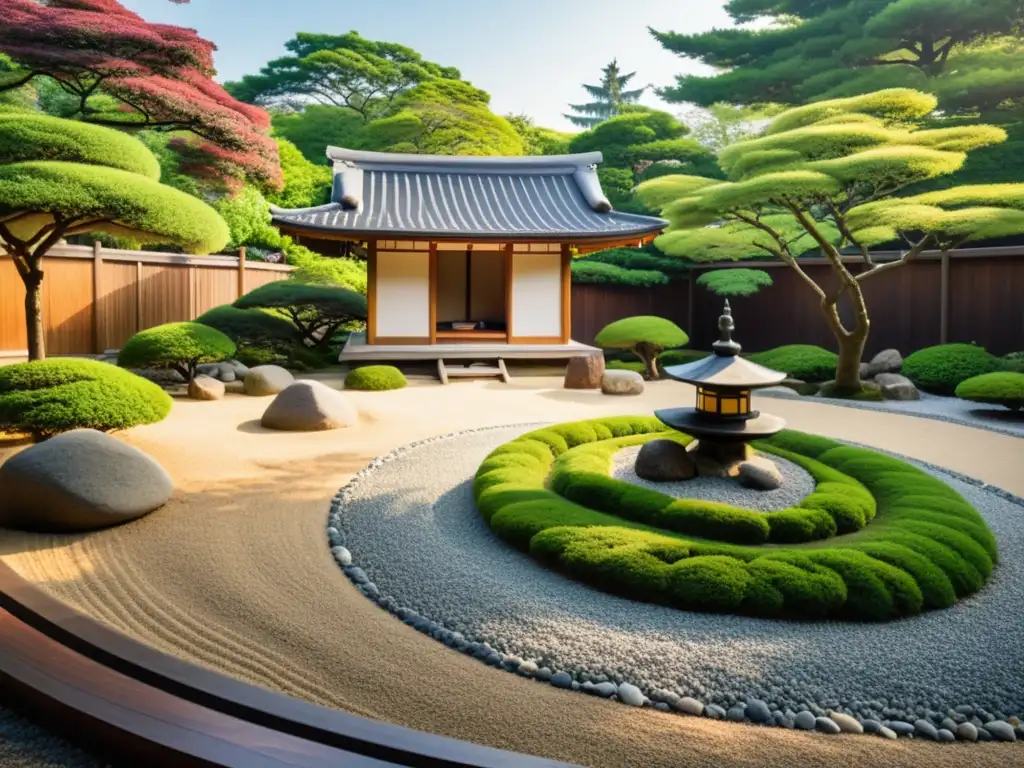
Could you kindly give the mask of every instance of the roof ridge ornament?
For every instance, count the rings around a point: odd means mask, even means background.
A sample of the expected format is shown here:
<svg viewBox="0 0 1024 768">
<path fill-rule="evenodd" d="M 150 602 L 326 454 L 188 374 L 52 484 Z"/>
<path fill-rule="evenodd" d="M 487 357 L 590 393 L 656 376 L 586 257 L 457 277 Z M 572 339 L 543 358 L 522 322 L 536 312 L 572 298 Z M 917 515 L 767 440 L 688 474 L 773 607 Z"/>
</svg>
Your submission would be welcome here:
<svg viewBox="0 0 1024 768">
<path fill-rule="evenodd" d="M 727 298 L 724 305 L 723 314 L 719 317 L 718 326 L 720 333 L 720 339 L 712 344 L 715 355 L 722 357 L 726 357 L 735 356 L 739 354 L 742 348 L 740 344 L 732 339 L 732 334 L 735 329 L 735 324 L 731 312 L 731 308 Z"/>
</svg>

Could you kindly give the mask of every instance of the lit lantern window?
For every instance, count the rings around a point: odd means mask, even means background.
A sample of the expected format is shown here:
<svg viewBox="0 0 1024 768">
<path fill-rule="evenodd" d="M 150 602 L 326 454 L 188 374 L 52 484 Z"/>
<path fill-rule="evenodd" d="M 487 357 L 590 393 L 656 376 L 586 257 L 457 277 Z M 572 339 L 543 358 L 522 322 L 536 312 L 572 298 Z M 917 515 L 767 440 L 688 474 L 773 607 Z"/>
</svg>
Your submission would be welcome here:
<svg viewBox="0 0 1024 768">
<path fill-rule="evenodd" d="M 750 415 L 750 391 L 746 390 L 725 392 L 699 386 L 697 394 L 697 409 L 701 412 L 718 416 L 745 416 Z"/>
</svg>

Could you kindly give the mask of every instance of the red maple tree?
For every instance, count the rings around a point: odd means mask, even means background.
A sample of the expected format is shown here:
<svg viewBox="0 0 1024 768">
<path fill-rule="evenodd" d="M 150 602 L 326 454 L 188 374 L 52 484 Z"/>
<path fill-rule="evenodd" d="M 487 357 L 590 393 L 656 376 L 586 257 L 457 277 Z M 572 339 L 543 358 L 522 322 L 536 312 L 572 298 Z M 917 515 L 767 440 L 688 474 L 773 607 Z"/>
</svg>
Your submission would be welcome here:
<svg viewBox="0 0 1024 768">
<path fill-rule="evenodd" d="M 17 70 L 0 75 L 0 91 L 16 89 L 38 78 L 52 78 L 60 88 L 78 100 L 76 116 L 90 122 L 120 128 L 146 128 L 188 132 L 196 138 L 188 142 L 190 161 L 203 175 L 246 179 L 279 189 L 281 177 L 275 142 L 269 137 L 270 117 L 263 109 L 233 99 L 212 77 L 214 44 L 200 37 L 195 30 L 170 25 L 149 23 L 114 0 L 5 0 L 0 28 L 0 50 L 16 63 Z M 121 107 L 113 112 L 95 97 L 102 95 L 113 97 Z"/>
</svg>

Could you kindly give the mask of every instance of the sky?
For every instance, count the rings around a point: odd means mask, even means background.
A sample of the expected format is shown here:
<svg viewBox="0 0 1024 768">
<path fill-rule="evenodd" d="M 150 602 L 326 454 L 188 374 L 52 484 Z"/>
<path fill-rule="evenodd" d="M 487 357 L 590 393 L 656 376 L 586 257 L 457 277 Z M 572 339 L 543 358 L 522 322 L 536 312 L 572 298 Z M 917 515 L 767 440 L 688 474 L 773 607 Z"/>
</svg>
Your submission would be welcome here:
<svg viewBox="0 0 1024 768">
<path fill-rule="evenodd" d="M 648 31 L 648 25 L 660 31 L 697 32 L 732 25 L 719 0 L 518 0 L 511 2 L 476 0 L 194 0 L 183 6 L 164 0 L 121 0 L 122 4 L 150 21 L 191 27 L 218 46 L 215 61 L 220 82 L 257 72 L 264 63 L 286 53 L 283 44 L 299 31 L 340 34 L 354 29 L 368 39 L 401 43 L 420 52 L 427 60 L 460 68 L 463 78 L 492 94 L 491 108 L 498 114 L 524 113 L 533 117 L 536 124 L 564 131 L 580 130 L 563 117 L 570 104 L 590 101 L 581 83 L 599 83 L 603 66 L 616 57 L 623 71 L 637 73 L 630 86 L 671 86 L 677 73 L 705 74 L 711 69 L 664 50 Z M 640 102 L 678 114 L 686 105 L 668 105 L 649 91 Z"/>
</svg>

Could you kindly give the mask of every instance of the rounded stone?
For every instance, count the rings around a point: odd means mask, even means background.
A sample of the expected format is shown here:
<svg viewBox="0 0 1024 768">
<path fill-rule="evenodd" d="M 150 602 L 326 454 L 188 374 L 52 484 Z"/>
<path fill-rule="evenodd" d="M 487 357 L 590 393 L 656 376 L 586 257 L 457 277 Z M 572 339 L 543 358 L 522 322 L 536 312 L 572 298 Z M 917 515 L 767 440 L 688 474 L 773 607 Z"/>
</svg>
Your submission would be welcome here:
<svg viewBox="0 0 1024 768">
<path fill-rule="evenodd" d="M 254 396 L 268 396 L 278 394 L 294 382 L 294 378 L 290 372 L 282 367 L 273 365 L 263 365 L 252 368 L 245 377 L 244 382 L 245 395 Z"/>
<path fill-rule="evenodd" d="M 726 713 L 725 709 L 718 705 L 714 704 L 705 705 L 703 714 L 710 719 L 719 720 L 726 718 Z"/>
<path fill-rule="evenodd" d="M 277 395 L 262 417 L 261 423 L 264 428 L 286 431 L 322 431 L 353 426 L 358 420 L 358 414 L 344 394 L 320 382 L 304 380 L 292 383 Z"/>
<path fill-rule="evenodd" d="M 198 375 L 189 383 L 187 392 L 190 399 L 201 401 L 213 401 L 223 399 L 225 392 L 225 385 L 222 381 L 207 375 Z"/>
<path fill-rule="evenodd" d="M 642 707 L 644 703 L 645 697 L 639 688 L 632 684 L 624 682 L 618 686 L 617 695 L 622 702 L 630 706 L 637 707 Z"/>
<path fill-rule="evenodd" d="M 614 683 L 606 681 L 597 684 L 592 687 L 592 691 L 598 695 L 607 698 L 617 693 L 618 688 Z"/>
<path fill-rule="evenodd" d="M 884 726 L 880 726 L 877 732 L 878 735 L 882 737 L 887 739 L 894 740 L 898 738 L 897 734 L 893 730 L 888 727 Z"/>
<path fill-rule="evenodd" d="M 634 470 L 640 478 L 658 482 L 662 481 L 667 482 L 687 480 L 693 478 L 696 473 L 696 467 L 689 453 L 683 445 L 673 440 L 665 439 L 648 441 L 640 449 L 636 457 Z"/>
<path fill-rule="evenodd" d="M 939 725 L 940 728 L 945 729 L 951 732 L 955 733 L 957 727 L 957 723 L 951 718 L 947 717 L 942 719 Z"/>
<path fill-rule="evenodd" d="M 695 716 L 699 716 L 703 714 L 705 710 L 705 706 L 699 701 L 691 697 L 682 697 L 671 703 L 674 709 L 683 713 Z"/>
<path fill-rule="evenodd" d="M 767 723 L 772 717 L 771 712 L 768 706 L 763 700 L 752 698 L 748 700 L 746 707 L 746 715 L 753 723 Z"/>
<path fill-rule="evenodd" d="M 914 725 L 907 722 L 897 720 L 888 723 L 888 727 L 899 735 L 907 736 L 912 735 L 915 731 Z"/>
<path fill-rule="evenodd" d="M 954 733 L 947 729 L 944 728 L 937 731 L 937 740 L 945 742 L 951 742 L 956 740 Z"/>
<path fill-rule="evenodd" d="M 27 448 L 0 465 L 0 526 L 55 533 L 94 530 L 124 523 L 141 517 L 163 506 L 174 492 L 173 481 L 161 465 L 140 450 L 104 433 L 88 428 L 68 432 Z"/>
<path fill-rule="evenodd" d="M 865 733 L 878 733 L 882 727 L 882 724 L 876 720 L 868 718 L 862 721 L 861 725 Z"/>
<path fill-rule="evenodd" d="M 915 735 L 916 734 L 931 740 L 937 740 L 937 729 L 932 723 L 924 719 L 919 719 L 914 722 Z"/>
<path fill-rule="evenodd" d="M 853 717 L 844 713 L 832 711 L 830 710 L 828 714 L 831 719 L 836 723 L 843 732 L 848 733 L 863 734 L 865 729 L 862 724 Z"/>
<path fill-rule="evenodd" d="M 571 689 L 573 681 L 571 676 L 567 672 L 561 671 L 552 675 L 550 681 L 553 686 L 564 689 Z"/>
<path fill-rule="evenodd" d="M 599 389 L 602 384 L 602 378 L 605 372 L 605 363 L 603 355 L 596 354 L 574 357 L 569 360 L 566 371 L 564 382 L 564 388 L 571 389 Z"/>
<path fill-rule="evenodd" d="M 352 564 L 352 556 L 348 549 L 342 546 L 332 547 L 332 554 L 340 566 L 348 566 Z"/>
<path fill-rule="evenodd" d="M 746 706 L 743 704 L 737 704 L 729 709 L 726 714 L 727 719 L 734 722 L 742 722 L 746 717 Z"/>
<path fill-rule="evenodd" d="M 641 395 L 644 391 L 644 381 L 642 375 L 634 371 L 613 369 L 604 371 L 601 382 L 601 389 L 604 394 L 611 395 Z"/>
<path fill-rule="evenodd" d="M 883 397 L 888 400 L 900 400 L 904 401 L 919 400 L 920 396 L 916 387 L 908 378 L 896 373 L 882 373 L 875 377 L 874 381 L 880 387 Z"/>
<path fill-rule="evenodd" d="M 984 728 L 997 740 L 1011 742 L 1016 741 L 1017 737 L 1013 727 L 1010 723 L 999 720 L 992 720 L 984 724 Z"/>
<path fill-rule="evenodd" d="M 760 456 L 756 456 L 739 464 L 738 471 L 738 479 L 741 485 L 746 488 L 765 491 L 778 489 L 782 484 L 783 479 L 778 467 L 769 459 Z"/>
<path fill-rule="evenodd" d="M 815 716 L 810 711 L 804 710 L 795 715 L 794 722 L 795 727 L 802 730 L 814 730 L 815 726 Z"/>
<path fill-rule="evenodd" d="M 817 717 L 815 720 L 815 725 L 817 730 L 823 733 L 830 734 L 837 734 L 841 732 L 841 728 L 835 721 L 828 717 Z"/>
<path fill-rule="evenodd" d="M 989 742 L 994 740 L 993 736 L 986 728 L 982 727 L 976 727 L 977 737 L 977 741 L 982 742 Z"/>
<path fill-rule="evenodd" d="M 538 668 L 536 664 L 530 661 L 526 661 L 520 664 L 516 670 L 517 674 L 526 677 L 532 677 L 536 675 Z"/>
</svg>

